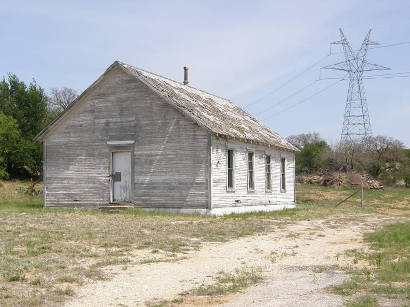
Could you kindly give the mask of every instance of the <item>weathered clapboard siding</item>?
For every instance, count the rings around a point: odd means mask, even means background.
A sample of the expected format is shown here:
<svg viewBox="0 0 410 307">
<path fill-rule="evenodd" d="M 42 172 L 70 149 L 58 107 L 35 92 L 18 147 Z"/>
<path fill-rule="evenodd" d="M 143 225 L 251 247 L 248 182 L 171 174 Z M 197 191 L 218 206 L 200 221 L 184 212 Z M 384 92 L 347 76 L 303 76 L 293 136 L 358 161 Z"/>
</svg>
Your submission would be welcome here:
<svg viewBox="0 0 410 307">
<path fill-rule="evenodd" d="M 110 197 L 110 180 L 108 176 L 110 171 L 110 149 L 106 141 L 135 141 L 132 147 L 133 155 L 133 201 L 137 206 L 164 208 L 208 208 L 209 148 L 209 132 L 198 125 L 171 106 L 166 101 L 140 81 L 123 71 L 118 67 L 113 67 L 93 89 L 81 98 L 57 126 L 47 135 L 44 143 L 45 151 L 44 158 L 45 206 L 95 206 L 109 203 Z"/>
<path fill-rule="evenodd" d="M 212 135 L 212 154 L 211 161 L 212 165 L 211 174 L 211 196 L 212 208 L 216 208 L 238 206 L 249 206 L 275 204 L 294 203 L 294 153 L 290 152 L 281 152 L 267 147 L 239 142 L 216 137 Z M 234 191 L 227 191 L 227 149 L 234 149 Z M 248 191 L 247 186 L 248 171 L 247 158 L 248 151 L 254 151 L 255 183 L 255 187 L 254 191 Z M 270 193 L 265 190 L 265 155 L 271 155 L 271 167 L 272 189 Z M 285 156 L 286 162 L 286 192 L 280 192 L 280 158 Z"/>
<path fill-rule="evenodd" d="M 35 141 L 44 141 L 44 182 L 45 186 L 44 201 L 45 206 L 61 206 L 90 207 L 108 204 L 112 197 L 111 178 L 111 154 L 118 150 L 131 152 L 131 180 L 127 180 L 125 197 L 118 200 L 131 201 L 137 206 L 146 208 L 181 209 L 192 209 L 185 212 L 242 212 L 250 207 L 254 210 L 274 210 L 291 206 L 294 202 L 294 155 L 295 147 L 228 100 L 219 97 L 119 62 L 114 62 L 100 78 L 87 90 L 59 117 L 36 136 Z M 226 191 L 227 148 L 235 150 L 235 191 Z M 255 191 L 247 191 L 248 168 L 247 159 L 248 151 L 254 151 Z M 265 154 L 271 154 L 272 191 L 265 191 Z M 280 157 L 286 157 L 286 192 L 280 191 Z M 244 207 L 229 211 L 229 207 Z M 260 207 L 269 204 L 277 206 Z M 121 172 L 128 172 L 121 167 Z"/>
</svg>

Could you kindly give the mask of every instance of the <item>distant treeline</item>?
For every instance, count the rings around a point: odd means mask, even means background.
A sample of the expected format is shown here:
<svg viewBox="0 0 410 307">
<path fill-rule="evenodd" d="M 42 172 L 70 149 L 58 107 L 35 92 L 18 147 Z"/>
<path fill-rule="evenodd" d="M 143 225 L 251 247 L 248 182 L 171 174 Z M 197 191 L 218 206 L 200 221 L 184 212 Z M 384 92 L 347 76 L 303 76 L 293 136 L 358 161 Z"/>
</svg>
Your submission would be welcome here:
<svg viewBox="0 0 410 307">
<path fill-rule="evenodd" d="M 31 178 L 36 179 L 41 177 L 42 169 L 42 145 L 31 141 L 41 130 L 71 103 L 76 99 L 77 94 L 74 90 L 67 88 L 58 89 L 52 88 L 49 96 L 34 80 L 28 84 L 20 81 L 16 75 L 10 74 L 0 82 L 0 179 L 10 179 L 14 178 L 25 179 Z M 342 142 L 334 146 L 330 146 L 316 133 L 307 133 L 288 137 L 289 141 L 301 150 L 296 155 L 296 174 L 335 171 L 346 171 L 353 170 L 367 173 L 387 184 L 405 183 L 410 185 L 410 150 L 405 148 L 401 142 L 392 138 L 383 136 L 370 137 L 357 141 Z"/>
<path fill-rule="evenodd" d="M 288 137 L 288 140 L 302 151 L 296 153 L 296 173 L 301 174 L 316 173 L 338 171 L 355 171 L 368 174 L 388 185 L 392 185 L 396 184 L 410 186 L 410 149 L 406 149 L 402 142 L 393 138 L 384 136 L 369 137 L 358 140 L 340 142 L 335 146 L 330 146 L 322 139 L 318 133 L 310 133 L 306 134 L 301 134 Z"/>
<path fill-rule="evenodd" d="M 19 80 L 17 76 L 10 74 L 0 82 L 0 179 L 9 179 L 13 178 L 26 179 L 31 178 L 35 179 L 41 177 L 42 167 L 42 145 L 37 143 L 33 143 L 32 139 L 51 121 L 70 103 L 75 99 L 76 95 L 75 91 L 67 88 L 59 89 L 51 89 L 51 95 L 48 96 L 42 88 L 37 84 L 35 80 L 27 84 Z"/>
</svg>

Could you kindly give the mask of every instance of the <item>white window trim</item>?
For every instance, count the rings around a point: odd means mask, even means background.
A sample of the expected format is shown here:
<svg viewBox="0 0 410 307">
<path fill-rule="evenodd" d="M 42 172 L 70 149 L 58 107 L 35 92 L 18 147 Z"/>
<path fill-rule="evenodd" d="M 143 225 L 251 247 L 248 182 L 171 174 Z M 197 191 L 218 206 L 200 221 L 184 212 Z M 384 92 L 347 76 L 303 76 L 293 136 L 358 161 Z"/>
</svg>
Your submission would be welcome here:
<svg viewBox="0 0 410 307">
<path fill-rule="evenodd" d="M 247 191 L 250 192 L 255 192 L 256 188 L 255 181 L 255 151 L 249 150 L 248 149 L 246 158 L 247 170 Z M 252 153 L 252 158 L 253 172 L 252 170 L 253 178 L 253 183 L 254 187 L 252 188 L 249 187 L 249 153 Z"/>
<path fill-rule="evenodd" d="M 122 141 L 120 141 L 110 140 L 106 142 L 108 144 L 106 145 L 119 146 L 123 146 L 132 145 L 136 142 L 134 140 Z"/>
<path fill-rule="evenodd" d="M 233 148 L 229 148 L 229 146 L 226 150 L 226 191 L 229 192 L 235 192 L 235 167 L 236 169 L 235 160 L 235 151 Z M 233 165 L 232 172 L 232 187 L 229 187 L 228 170 L 229 167 L 228 160 L 229 151 L 232 151 L 232 167 Z"/>
</svg>

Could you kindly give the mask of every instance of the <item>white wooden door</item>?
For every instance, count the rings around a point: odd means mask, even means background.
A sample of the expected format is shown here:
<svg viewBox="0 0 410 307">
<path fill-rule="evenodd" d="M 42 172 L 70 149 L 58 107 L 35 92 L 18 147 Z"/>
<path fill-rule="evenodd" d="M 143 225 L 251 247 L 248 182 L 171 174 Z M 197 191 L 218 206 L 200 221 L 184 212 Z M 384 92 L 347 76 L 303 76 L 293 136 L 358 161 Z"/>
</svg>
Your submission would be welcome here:
<svg viewBox="0 0 410 307">
<path fill-rule="evenodd" d="M 112 198 L 113 202 L 130 202 L 131 188 L 131 152 L 125 151 L 118 152 L 112 152 L 112 182 L 113 180 L 112 189 Z"/>
</svg>

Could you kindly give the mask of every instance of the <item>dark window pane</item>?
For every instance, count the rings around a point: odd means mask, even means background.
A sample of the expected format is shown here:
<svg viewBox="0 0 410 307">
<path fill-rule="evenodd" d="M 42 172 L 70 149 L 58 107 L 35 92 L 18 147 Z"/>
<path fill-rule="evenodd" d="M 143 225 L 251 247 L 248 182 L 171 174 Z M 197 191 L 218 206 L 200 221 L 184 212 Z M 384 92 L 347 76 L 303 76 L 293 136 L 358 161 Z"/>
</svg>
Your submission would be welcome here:
<svg viewBox="0 0 410 307">
<path fill-rule="evenodd" d="M 228 155 L 227 160 L 228 158 L 227 169 L 227 176 L 228 176 L 227 180 L 227 184 L 229 189 L 233 189 L 234 183 L 233 174 L 234 176 L 234 169 L 233 154 L 233 150 L 228 150 L 227 155 Z"/>
<path fill-rule="evenodd" d="M 267 155 L 266 158 L 265 172 L 265 176 L 266 190 L 271 190 L 271 156 Z"/>
<path fill-rule="evenodd" d="M 254 154 L 253 152 L 248 152 L 248 189 L 254 189 L 254 165 L 253 167 L 254 162 L 253 160 Z"/>
<path fill-rule="evenodd" d="M 233 188 L 233 171 L 234 170 L 230 169 L 228 171 L 228 188 Z"/>
<path fill-rule="evenodd" d="M 284 191 L 285 191 L 286 187 L 285 169 L 285 158 L 281 158 L 281 190 Z"/>
<path fill-rule="evenodd" d="M 232 150 L 228 150 L 228 168 L 233 168 L 233 152 Z"/>
</svg>

